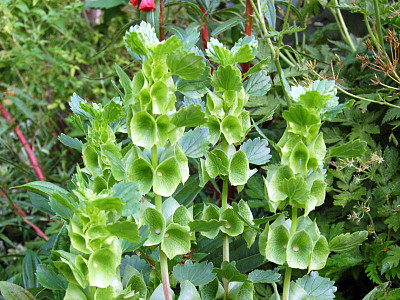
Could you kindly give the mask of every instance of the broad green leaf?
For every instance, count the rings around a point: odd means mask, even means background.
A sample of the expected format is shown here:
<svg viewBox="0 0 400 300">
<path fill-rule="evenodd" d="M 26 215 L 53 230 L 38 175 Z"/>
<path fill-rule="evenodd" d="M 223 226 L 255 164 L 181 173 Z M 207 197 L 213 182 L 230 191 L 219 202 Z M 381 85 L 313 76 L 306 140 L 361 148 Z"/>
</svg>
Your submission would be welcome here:
<svg viewBox="0 0 400 300">
<path fill-rule="evenodd" d="M 125 45 L 128 50 L 140 56 L 148 56 L 148 48 L 146 47 L 150 47 L 153 45 L 158 44 L 158 39 L 151 25 L 142 21 L 140 25 L 132 26 L 126 34 L 125 33 L 124 39 Z"/>
<path fill-rule="evenodd" d="M 290 166 L 293 170 L 295 174 L 300 173 L 304 175 L 305 177 L 307 174 L 307 166 L 309 158 L 309 153 L 308 149 L 302 141 L 299 141 L 293 149 L 289 159 L 290 165 Z"/>
<path fill-rule="evenodd" d="M 147 293 L 147 287 L 143 277 L 135 274 L 129 280 L 126 285 L 128 288 L 129 286 L 132 291 L 138 292 L 140 293 L 140 297 L 144 299 L 146 299 Z"/>
<path fill-rule="evenodd" d="M 86 104 L 87 102 L 87 101 L 78 96 L 76 93 L 72 93 L 74 94 L 70 97 L 69 107 L 70 106 L 72 112 L 77 115 L 84 118 L 84 119 L 88 120 L 92 119 L 92 116 L 81 108 L 81 104 Z"/>
<path fill-rule="evenodd" d="M 207 126 L 209 130 L 209 135 L 208 139 L 212 145 L 216 144 L 220 137 L 221 132 L 220 131 L 220 123 L 217 117 L 212 115 L 209 115 L 207 121 Z"/>
<path fill-rule="evenodd" d="M 248 279 L 250 280 L 254 283 L 266 283 L 270 284 L 275 282 L 279 282 L 281 275 L 278 268 L 277 268 L 273 270 L 255 270 L 250 273 L 249 272 Z"/>
<path fill-rule="evenodd" d="M 130 135 L 134 144 L 145 148 L 151 148 L 155 144 L 156 140 L 157 127 L 155 119 L 150 114 L 145 111 L 142 112 L 134 113 L 130 123 L 130 128 L 131 130 Z"/>
<path fill-rule="evenodd" d="M 55 192 L 56 192 L 63 196 L 68 194 L 68 191 L 52 183 L 48 182 L 37 181 L 33 181 L 20 186 L 14 187 L 17 188 L 24 188 L 31 191 L 38 193 L 44 194 L 50 196 Z"/>
<path fill-rule="evenodd" d="M 189 171 L 188 160 L 185 154 L 179 145 L 180 144 L 175 144 L 174 150 L 175 158 L 178 164 L 180 172 L 180 179 L 182 184 L 183 184 L 188 180 L 189 176 Z"/>
<path fill-rule="evenodd" d="M 287 195 L 279 190 L 279 186 L 282 181 L 282 180 L 287 179 L 294 177 L 294 174 L 291 168 L 287 165 L 282 165 L 284 166 L 281 166 L 275 171 L 271 177 L 270 181 L 266 180 L 265 181 L 265 182 L 270 200 L 270 204 L 273 208 L 275 211 L 281 202 L 287 198 Z M 272 172 L 268 171 L 268 178 Z"/>
<path fill-rule="evenodd" d="M 157 166 L 157 168 L 154 173 L 154 178 L 153 189 L 155 193 L 162 196 L 167 197 L 171 196 L 175 191 L 181 181 L 181 173 L 178 162 L 175 157 L 171 157 L 163 162 Z"/>
<path fill-rule="evenodd" d="M 149 225 L 149 234 L 147 239 L 144 245 L 147 246 L 152 246 L 161 243 L 165 230 L 166 226 L 166 222 L 164 216 L 160 212 L 153 208 L 148 207 L 140 216 L 140 220 L 139 223 L 140 227 L 144 225 Z"/>
<path fill-rule="evenodd" d="M 246 155 L 249 162 L 249 163 L 259 165 L 263 165 L 267 163 L 270 159 L 272 157 L 270 154 L 270 150 L 268 146 L 268 141 L 264 139 L 262 139 L 262 140 L 258 137 L 253 140 L 249 139 L 243 143 L 240 147 L 240 151 L 241 149 Z"/>
<path fill-rule="evenodd" d="M 232 28 L 243 22 L 243 18 L 236 16 L 225 21 L 220 24 L 211 32 L 211 36 L 214 37 L 228 30 L 232 30 Z"/>
<path fill-rule="evenodd" d="M 113 235 L 131 242 L 136 243 L 140 242 L 140 237 L 138 227 L 136 223 L 129 221 L 120 221 L 122 222 L 117 222 L 109 224 L 106 227 L 109 232 Z"/>
<path fill-rule="evenodd" d="M 140 201 L 142 196 L 139 190 L 139 185 L 135 183 L 131 182 L 126 183 L 124 182 L 120 182 L 112 186 L 111 192 L 111 196 L 115 197 L 119 197 L 124 205 L 124 208 L 122 212 L 122 216 L 130 216 L 134 214 L 139 210 L 140 206 Z"/>
<path fill-rule="evenodd" d="M 319 124 L 320 120 L 318 116 L 310 111 L 302 105 L 296 105 L 295 107 L 291 107 L 290 109 L 285 111 L 282 115 L 284 119 L 288 121 L 291 129 L 295 134 L 302 134 L 303 136 L 307 136 L 311 126 L 314 125 Z"/>
<path fill-rule="evenodd" d="M 289 232 L 287 228 L 283 225 L 278 226 L 273 228 L 269 228 L 267 244 L 265 252 L 265 256 L 268 260 L 281 265 L 286 262 L 286 253 L 289 241 Z"/>
<path fill-rule="evenodd" d="M 332 238 L 332 239 L 329 243 L 329 250 L 338 253 L 346 252 L 354 249 L 362 244 L 368 237 L 368 232 L 366 231 L 358 231 L 351 234 L 349 233 L 341 234 Z"/>
<path fill-rule="evenodd" d="M 80 286 L 73 283 L 69 282 L 64 299 L 65 300 L 88 300 L 87 296 L 86 295 Z"/>
<path fill-rule="evenodd" d="M 90 204 L 100 209 L 100 210 L 111 211 L 121 214 L 124 207 L 123 203 L 122 203 L 120 198 L 116 197 L 106 197 L 104 198 L 98 198 L 90 202 Z"/>
<path fill-rule="evenodd" d="M 102 174 L 101 166 L 100 166 L 98 153 L 97 152 L 90 144 L 86 143 L 87 144 L 84 144 L 82 149 L 83 159 L 85 166 L 91 174 L 91 175 L 96 176 L 101 176 Z"/>
<path fill-rule="evenodd" d="M 60 142 L 64 144 L 64 145 L 82 152 L 82 141 L 76 138 L 73 138 L 62 133 L 58 138 Z"/>
<path fill-rule="evenodd" d="M 286 253 L 287 253 L 287 262 L 290 267 L 295 268 L 302 269 L 306 269 L 310 263 L 312 250 L 313 248 L 313 243 L 312 239 L 306 231 L 302 230 L 298 231 L 290 238 Z"/>
<path fill-rule="evenodd" d="M 209 148 L 208 132 L 209 132 L 208 128 L 204 128 L 196 127 L 195 129 L 185 132 L 183 136 L 178 142 L 186 156 L 193 158 L 199 158 L 205 155 Z"/>
<path fill-rule="evenodd" d="M 83 8 L 90 8 L 107 9 L 126 4 L 126 1 L 124 0 L 89 0 L 84 2 Z"/>
<path fill-rule="evenodd" d="M 129 77 L 122 69 L 118 64 L 114 64 L 114 67 L 118 75 L 119 79 L 119 81 L 125 92 L 125 94 L 130 93 L 132 93 L 132 89 L 131 85 L 132 83 Z M 117 120 L 120 118 L 116 119 Z M 111 122 L 113 121 L 108 121 Z"/>
<path fill-rule="evenodd" d="M 191 204 L 198 195 L 201 192 L 202 188 L 200 185 L 200 181 L 198 176 L 194 175 L 192 177 L 191 175 L 184 185 L 180 184 L 172 196 L 174 199 L 178 201 L 178 203 L 187 207 Z"/>
<path fill-rule="evenodd" d="M 177 75 L 182 78 L 186 80 L 192 80 L 197 78 L 203 73 L 205 68 L 205 64 L 202 56 L 197 55 L 194 53 L 187 53 L 186 51 L 180 50 L 181 51 L 176 51 L 169 55 L 167 59 L 167 64 L 172 74 Z"/>
<path fill-rule="evenodd" d="M 169 198 L 163 201 L 162 206 L 162 213 L 165 219 L 167 224 L 171 223 L 173 216 L 175 212 L 180 206 L 180 205 L 173 197 L 169 197 Z"/>
<path fill-rule="evenodd" d="M 224 289 L 223 287 L 217 278 L 216 277 L 213 281 L 205 285 L 201 285 L 199 288 L 201 295 L 202 299 L 205 300 L 213 300 L 222 298 L 224 294 Z"/>
<path fill-rule="evenodd" d="M 335 293 L 337 289 L 334 285 L 334 283 L 327 278 L 321 277 L 319 276 L 318 272 L 314 271 L 307 275 L 303 276 L 303 277 L 296 280 L 296 284 L 303 289 L 307 293 L 308 299 L 323 300 L 330 300 L 335 298 L 334 292 Z"/>
<path fill-rule="evenodd" d="M 215 71 L 214 72 L 212 78 L 212 84 L 214 88 L 224 91 L 224 90 L 239 91 L 240 91 L 242 86 L 241 79 L 241 74 L 238 68 L 234 66 L 229 65 L 227 66 L 221 66 Z"/>
<path fill-rule="evenodd" d="M 266 94 L 269 90 L 271 87 L 271 79 L 266 70 L 262 70 L 258 72 L 253 74 L 244 82 L 243 86 L 247 94 L 249 94 L 253 96 L 262 96 Z"/>
<path fill-rule="evenodd" d="M 330 252 L 326 238 L 324 236 L 320 236 L 320 237 L 316 243 L 315 243 L 311 257 L 311 260 L 308 269 L 311 270 L 318 270 L 324 268 Z"/>
<path fill-rule="evenodd" d="M 198 286 L 205 285 L 213 281 L 216 275 L 213 272 L 213 264 L 205 262 L 198 263 L 194 263 L 190 260 L 186 260 L 184 265 L 176 264 L 173 269 L 173 273 L 176 279 L 180 282 L 188 281 L 192 283 L 194 286 Z"/>
<path fill-rule="evenodd" d="M 219 224 L 215 222 L 220 221 L 220 215 L 219 211 L 216 207 L 212 205 L 209 205 L 204 208 L 202 215 L 202 221 L 206 221 L 210 223 L 210 227 L 212 225 L 216 227 L 212 228 L 207 227 L 200 231 L 201 235 L 202 235 L 210 239 L 214 239 L 218 234 L 221 227 L 216 225 Z M 204 226 L 207 224 L 201 224 L 202 223 L 198 224 L 197 225 L 201 226 L 205 225 Z M 224 224 L 227 222 L 223 220 Z"/>
<path fill-rule="evenodd" d="M 176 112 L 172 117 L 171 122 L 178 127 L 193 127 L 203 125 L 205 121 L 205 113 L 204 113 L 201 105 L 199 104 L 190 104 L 190 105 L 183 107 Z"/>
<path fill-rule="evenodd" d="M 236 300 L 249 299 L 253 299 L 254 295 L 254 287 L 252 282 L 232 282 L 230 285 L 230 289 L 228 295 L 229 295 L 229 299 Z"/>
<path fill-rule="evenodd" d="M 207 88 L 211 83 L 210 72 L 210 68 L 206 67 L 202 75 L 199 77 L 195 79 L 191 80 L 185 80 L 181 78 L 176 82 L 176 89 L 184 95 L 188 97 L 195 98 L 199 98 L 206 94 L 207 92 Z"/>
<path fill-rule="evenodd" d="M 347 143 L 330 149 L 329 153 L 329 157 L 344 158 L 349 158 L 360 157 L 364 154 L 366 150 L 367 144 L 365 141 L 358 140 L 354 140 Z"/>
<path fill-rule="evenodd" d="M 115 295 L 115 293 L 114 289 L 111 285 L 106 288 L 97 288 L 95 293 L 94 296 L 94 300 L 105 300 L 114 299 Z"/>
<path fill-rule="evenodd" d="M 223 261 L 221 265 L 221 268 L 215 268 L 213 269 L 213 273 L 214 273 L 219 277 L 227 279 L 228 282 L 247 282 L 249 281 L 246 274 L 242 274 L 237 270 L 235 262 L 231 262 Z"/>
<path fill-rule="evenodd" d="M 216 231 L 218 232 L 220 227 L 227 223 L 225 220 L 217 220 L 213 219 L 211 220 L 196 220 L 189 222 L 189 226 L 191 231 L 196 232 L 205 232 Z"/>
<path fill-rule="evenodd" d="M 120 153 L 118 152 L 117 154 L 110 151 L 109 152 L 105 146 L 104 148 L 106 149 L 102 149 L 101 154 L 106 158 L 107 162 L 111 167 L 111 171 L 115 179 L 119 181 L 125 179 L 125 170 L 124 165 L 121 159 Z"/>
<path fill-rule="evenodd" d="M 226 176 L 228 175 L 228 168 L 229 162 L 228 157 L 224 151 L 218 149 L 214 149 L 214 150 L 210 152 L 206 155 L 206 159 L 205 164 L 206 170 L 210 177 L 215 178 L 219 175 Z"/>
<path fill-rule="evenodd" d="M 90 285 L 102 288 L 106 288 L 109 284 L 110 285 L 113 279 L 116 274 L 116 268 L 119 266 L 120 260 L 118 253 L 116 253 L 110 248 L 103 248 L 98 250 L 91 254 L 88 261 L 89 277 L 89 281 Z"/>
<path fill-rule="evenodd" d="M 171 259 L 178 255 L 182 255 L 190 252 L 191 243 L 191 239 L 189 231 L 184 227 L 177 224 L 172 223 L 168 225 L 162 238 L 161 248 L 168 258 Z"/>
<path fill-rule="evenodd" d="M 189 226 L 189 223 L 194 220 L 193 219 L 189 211 L 185 206 L 181 205 L 175 211 L 173 215 L 173 222 L 182 226 Z"/>
<path fill-rule="evenodd" d="M 167 110 L 169 103 L 170 97 L 170 93 L 169 95 L 170 90 L 168 86 L 162 81 L 159 81 L 154 83 L 151 87 L 150 92 L 150 98 L 151 96 L 153 114 L 165 114 Z"/>
<path fill-rule="evenodd" d="M 243 73 L 243 78 L 245 78 L 251 75 L 259 72 L 268 68 L 269 63 L 271 62 L 271 58 L 269 57 L 267 57 L 267 58 L 260 61 L 250 68 L 248 72 L 244 74 Z"/>
<path fill-rule="evenodd" d="M 161 282 L 154 291 L 152 295 L 150 296 L 149 300 L 165 300 L 164 292 L 163 290 L 163 286 Z M 173 290 L 171 289 L 170 288 L 170 292 L 172 296 L 172 299 L 175 299 L 175 294 Z"/>
<path fill-rule="evenodd" d="M 220 230 L 230 236 L 236 236 L 240 235 L 243 231 L 244 229 L 244 225 L 243 221 L 239 218 L 232 208 L 227 208 L 221 215 L 220 219 L 226 221 L 226 224 L 221 227 Z"/>
<path fill-rule="evenodd" d="M 165 40 L 164 40 L 158 44 L 155 48 L 153 52 L 153 57 L 157 58 L 155 60 L 166 56 L 181 48 L 182 48 L 183 44 L 176 35 L 174 35 Z"/>
<path fill-rule="evenodd" d="M 55 290 L 66 290 L 68 286 L 68 282 L 64 277 L 57 273 L 55 269 L 50 265 L 46 265 L 40 264 L 36 269 L 36 273 L 35 273 L 40 284 L 44 287 L 48 289 Z"/>
<path fill-rule="evenodd" d="M 227 115 L 222 121 L 220 126 L 221 130 L 222 134 L 223 133 L 226 140 L 229 144 L 235 144 L 241 142 L 242 138 L 242 127 L 238 117 L 231 115 Z"/>
<path fill-rule="evenodd" d="M 153 184 L 154 170 L 150 163 L 144 159 L 141 158 L 134 160 L 133 159 L 129 161 L 127 167 L 127 171 L 128 179 L 139 185 L 139 190 L 141 194 L 145 194 L 149 192 Z"/>
<path fill-rule="evenodd" d="M 36 300 L 36 299 L 31 293 L 20 286 L 17 285 L 10 282 L 4 281 L 0 281 L 0 291 L 5 300 Z"/>
<path fill-rule="evenodd" d="M 249 177 L 249 165 L 246 154 L 241 150 L 240 150 L 235 153 L 232 156 L 229 163 L 229 180 L 231 184 L 235 186 L 239 185 L 243 185 L 246 184 Z"/>
<path fill-rule="evenodd" d="M 180 281 L 180 294 L 178 298 L 178 300 L 202 300 L 199 293 L 196 288 L 190 281 L 186 280 L 187 281 Z"/>
<path fill-rule="evenodd" d="M 38 279 L 35 274 L 38 266 L 42 263 L 40 259 L 34 252 L 30 251 L 28 251 L 24 258 L 22 262 L 22 278 L 23 284 L 25 289 L 29 289 L 41 287 L 40 286 Z"/>
<path fill-rule="evenodd" d="M 218 40 L 214 38 L 211 38 L 207 45 L 206 53 L 210 60 L 217 63 L 221 63 L 224 66 L 228 64 L 232 59 L 232 53 Z"/>
<path fill-rule="evenodd" d="M 279 185 L 279 191 L 287 195 L 289 199 L 289 204 L 293 206 L 297 206 L 304 207 L 305 203 L 310 199 L 310 193 L 308 189 L 307 184 L 301 176 L 298 176 L 287 179 L 283 179 Z"/>
<path fill-rule="evenodd" d="M 210 91 L 207 95 L 207 100 L 206 105 L 211 115 L 220 119 L 224 117 L 225 113 L 224 108 L 224 98 L 218 93 L 214 93 Z M 209 118 L 211 117 L 210 115 Z"/>
</svg>

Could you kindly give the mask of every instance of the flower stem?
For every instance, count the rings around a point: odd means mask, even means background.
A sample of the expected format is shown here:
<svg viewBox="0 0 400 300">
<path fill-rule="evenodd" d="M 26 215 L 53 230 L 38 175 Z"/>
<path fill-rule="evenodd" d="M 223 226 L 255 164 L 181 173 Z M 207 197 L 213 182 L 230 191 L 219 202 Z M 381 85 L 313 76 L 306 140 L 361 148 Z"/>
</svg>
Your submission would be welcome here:
<svg viewBox="0 0 400 300">
<path fill-rule="evenodd" d="M 287 265 L 285 273 L 284 282 L 283 295 L 282 300 L 289 300 L 289 291 L 290 287 L 291 277 L 292 268 L 288 266 Z M 290 237 L 292 237 L 296 231 L 297 223 L 297 207 L 293 207 L 292 210 L 292 220 L 291 224 Z"/>
<path fill-rule="evenodd" d="M 172 296 L 170 291 L 169 276 L 168 265 L 168 261 L 167 257 L 160 247 L 160 263 L 162 282 L 165 300 L 172 300 Z M 155 144 L 151 149 L 151 159 L 152 165 L 154 169 L 156 168 L 158 164 L 157 151 L 157 147 Z M 162 199 L 161 195 L 155 194 L 155 206 L 158 211 L 162 213 Z"/>
<path fill-rule="evenodd" d="M 380 18 L 380 14 L 378 0 L 374 0 L 374 11 L 375 15 L 376 29 L 378 37 L 378 40 L 380 44 L 382 51 L 384 48 L 384 41 L 382 31 L 382 27 Z"/>
<path fill-rule="evenodd" d="M 333 8 L 335 9 L 331 9 L 337 17 L 339 29 L 341 29 L 340 31 L 343 36 L 344 41 L 345 40 L 352 50 L 353 53 L 354 51 L 355 53 L 356 49 L 349 34 L 348 29 L 344 21 L 343 17 L 339 8 Z M 335 7 L 336 6 L 338 6 L 338 4 L 337 0 L 334 0 Z"/>
</svg>

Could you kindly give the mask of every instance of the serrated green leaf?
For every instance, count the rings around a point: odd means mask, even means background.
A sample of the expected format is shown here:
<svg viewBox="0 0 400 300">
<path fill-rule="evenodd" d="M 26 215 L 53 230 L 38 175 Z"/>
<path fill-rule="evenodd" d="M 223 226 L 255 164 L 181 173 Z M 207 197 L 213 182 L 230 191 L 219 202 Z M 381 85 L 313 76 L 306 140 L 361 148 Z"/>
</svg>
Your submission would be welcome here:
<svg viewBox="0 0 400 300">
<path fill-rule="evenodd" d="M 248 279 L 250 280 L 254 283 L 266 283 L 270 284 L 275 282 L 279 282 L 281 275 L 278 268 L 277 268 L 273 270 L 255 270 L 250 273 L 249 272 Z"/>
<path fill-rule="evenodd" d="M 204 113 L 201 105 L 199 104 L 190 104 L 189 106 L 183 107 L 177 112 L 172 116 L 171 121 L 175 126 L 180 127 L 186 126 L 187 127 L 193 127 L 203 125 L 206 119 L 205 118 L 205 113 Z"/>
<path fill-rule="evenodd" d="M 349 233 L 341 234 L 332 238 L 332 239 L 329 243 L 329 250 L 338 253 L 346 252 L 352 250 L 357 247 L 361 245 L 368 237 L 368 232 L 366 231 L 358 231 L 351 234 Z"/>
<path fill-rule="evenodd" d="M 249 163 L 259 165 L 263 165 L 267 163 L 270 159 L 272 156 L 268 153 L 270 153 L 270 150 L 268 146 L 268 141 L 264 139 L 262 139 L 262 140 L 258 137 L 253 140 L 249 139 L 243 143 L 240 147 L 240 151 L 241 149 L 246 155 Z"/>
<path fill-rule="evenodd" d="M 221 268 L 215 268 L 213 269 L 213 273 L 214 273 L 219 277 L 227 279 L 228 282 L 247 282 L 249 281 L 246 274 L 242 274 L 237 270 L 234 262 L 231 262 L 223 261 L 221 265 Z"/>
<path fill-rule="evenodd" d="M 64 145 L 82 152 L 82 143 L 79 139 L 68 136 L 63 133 L 58 137 L 58 138 L 60 142 L 64 144 Z"/>
<path fill-rule="evenodd" d="M 224 90 L 231 91 L 240 91 L 242 86 L 241 79 L 241 74 L 238 68 L 234 66 L 229 65 L 227 66 L 221 66 L 215 71 L 214 72 L 212 78 L 212 85 L 217 89 L 224 91 Z"/>
<path fill-rule="evenodd" d="M 180 51 L 176 51 L 169 55 L 167 59 L 167 64 L 172 74 L 178 75 L 180 77 L 186 80 L 192 80 L 197 78 L 203 73 L 205 68 L 205 64 L 203 60 L 203 57 L 198 55 L 194 53 L 189 53 L 185 51 L 181 50 Z"/>
<path fill-rule="evenodd" d="M 269 90 L 271 87 L 271 79 L 266 70 L 262 70 L 258 72 L 253 74 L 245 81 L 243 85 L 246 92 L 247 93 L 253 96 L 262 96 L 266 94 Z"/>
<path fill-rule="evenodd" d="M 187 280 L 193 284 L 194 286 L 198 286 L 205 285 L 213 281 L 216 276 L 213 272 L 213 264 L 205 262 L 198 263 L 194 263 L 190 260 L 186 260 L 185 264 L 183 266 L 178 264 L 173 269 L 173 273 L 175 277 L 178 281 L 183 282 Z"/>
<path fill-rule="evenodd" d="M 196 127 L 195 129 L 185 132 L 181 139 L 178 142 L 186 156 L 193 158 L 199 158 L 203 156 L 207 153 L 210 143 L 208 139 L 208 132 L 209 132 L 208 128 L 204 128 Z"/>
<path fill-rule="evenodd" d="M 22 262 L 22 278 L 23 284 L 25 289 L 29 289 L 41 287 L 40 286 L 39 282 L 35 274 L 38 266 L 42 263 L 40 259 L 34 252 L 30 251 L 28 251 L 24 258 Z"/>
<path fill-rule="evenodd" d="M 303 207 L 310 197 L 310 193 L 308 189 L 307 184 L 301 176 L 297 176 L 287 179 L 283 179 L 279 185 L 279 191 L 287 195 L 289 199 L 289 203 L 294 206 L 298 206 Z"/>
<path fill-rule="evenodd" d="M 365 141 L 357 140 L 353 141 L 351 141 L 347 143 L 330 149 L 329 153 L 329 157 L 344 158 L 351 158 L 360 157 L 364 154 L 366 150 L 367 144 Z"/>
<path fill-rule="evenodd" d="M 217 177 L 218 175 L 227 176 L 228 174 L 228 169 L 229 163 L 228 156 L 223 151 L 218 149 L 214 149 L 213 151 L 209 152 L 206 156 L 206 160 L 205 165 L 207 173 L 213 178 Z"/>
<path fill-rule="evenodd" d="M 335 293 L 337 289 L 334 285 L 334 283 L 327 278 L 321 277 L 319 276 L 318 272 L 314 271 L 307 275 L 303 276 L 303 277 L 296 280 L 296 284 L 300 287 L 306 292 L 308 297 L 312 297 L 312 299 L 319 300 L 330 300 L 335 298 L 334 292 Z M 292 285 L 291 288 L 292 291 Z"/>
<path fill-rule="evenodd" d="M 195 79 L 189 80 L 185 80 L 181 78 L 177 81 L 176 86 L 177 91 L 181 92 L 184 95 L 188 97 L 195 98 L 199 98 L 206 94 L 207 92 L 207 87 L 211 84 L 210 69 L 209 67 L 206 67 L 202 75 L 199 77 Z"/>
</svg>

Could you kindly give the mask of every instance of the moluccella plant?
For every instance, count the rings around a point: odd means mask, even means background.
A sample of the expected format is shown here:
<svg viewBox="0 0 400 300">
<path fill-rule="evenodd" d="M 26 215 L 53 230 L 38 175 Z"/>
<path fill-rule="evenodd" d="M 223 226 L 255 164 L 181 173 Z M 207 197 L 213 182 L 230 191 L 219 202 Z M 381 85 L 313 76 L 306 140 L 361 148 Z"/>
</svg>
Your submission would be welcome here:
<svg viewBox="0 0 400 300">
<path fill-rule="evenodd" d="M 242 238 L 250 248 L 258 237 L 260 251 L 270 263 L 286 267 L 283 291 L 283 299 L 334 298 L 333 282 L 313 272 L 291 283 L 291 268 L 317 270 L 324 267 L 330 251 L 343 252 L 357 247 L 365 237 L 364 232 L 337 236 L 328 243 L 308 214 L 324 202 L 326 186 L 323 167 L 326 149 L 320 128 L 322 118 L 330 117 L 340 110 L 333 83 L 328 81 L 314 82 L 310 86 L 293 88 L 291 95 L 296 104 L 282 114 L 288 125 L 284 135 L 276 146 L 281 156 L 281 165 L 269 167 L 265 182 L 271 211 L 283 210 L 288 206 L 293 207 L 290 220 L 285 213 L 255 219 L 245 200 L 228 204 L 228 188 L 235 185 L 240 192 L 257 169 L 250 169 L 250 165 L 265 165 L 271 157 L 267 141 L 261 138 L 245 139 L 252 127 L 250 115 L 244 108 L 249 99 L 265 95 L 271 86 L 270 79 L 265 70 L 268 60 L 258 62 L 243 75 L 237 65 L 254 59 L 258 43 L 251 37 L 240 39 L 230 50 L 213 38 L 208 44 L 207 59 L 195 45 L 198 40 L 192 37 L 181 40 L 175 35 L 160 43 L 151 25 L 143 22 L 128 30 L 124 39 L 128 51 L 141 62 L 142 69 L 131 79 L 120 67 L 115 66 L 124 92 L 117 89 L 120 95 L 104 105 L 88 103 L 75 94 L 70 101 L 74 124 L 85 134 L 86 142 L 63 135 L 59 136 L 62 142 L 82 152 L 84 168 L 78 168 L 66 190 L 50 183 L 32 182 L 22 187 L 49 196 L 49 201 L 41 201 L 38 208 L 51 214 L 64 225 L 48 247 L 53 250 L 45 264 L 30 254 L 40 286 L 53 291 L 53 299 L 81 300 L 124 299 L 179 299 L 254 299 L 256 288 L 272 284 L 275 299 L 279 299 L 278 284 L 280 280 L 279 269 L 259 269 L 243 275 L 229 259 L 230 243 Z M 200 187 L 212 180 L 216 190 L 222 181 L 221 208 L 213 203 L 192 204 L 194 197 L 181 201 L 180 192 L 191 180 L 190 169 L 197 169 Z M 218 241 L 217 236 L 222 237 L 223 261 L 219 267 L 202 260 L 205 256 L 188 254 L 199 237 Z M 2 295 L 18 295 L 19 299 L 35 299 L 30 293 L 11 283 L 0 282 Z M 202 190 L 196 186 L 192 193 L 196 195 Z M 304 209 L 304 215 L 298 216 L 299 209 Z"/>
<path fill-rule="evenodd" d="M 332 299 L 337 288 L 327 279 L 318 277 L 318 273 L 312 272 L 308 279 L 301 278 L 295 282 L 291 282 L 292 268 L 299 269 L 318 270 L 324 268 L 330 251 L 343 252 L 349 243 L 360 244 L 366 237 L 368 232 L 358 232 L 354 234 L 335 237 L 328 243 L 326 237 L 321 234 L 315 221 L 311 220 L 308 214 L 324 203 L 326 191 L 325 172 L 323 163 L 326 155 L 326 148 L 320 127 L 323 119 L 329 119 L 339 112 L 344 105 L 339 105 L 334 82 L 326 80 L 316 81 L 305 87 L 301 86 L 293 87 L 290 94 L 296 105 L 283 112 L 283 118 L 287 121 L 287 126 L 283 135 L 276 146 L 281 158 L 281 164 L 269 167 L 265 184 L 269 200 L 269 206 L 272 211 L 281 210 L 285 207 L 290 206 L 292 211 L 289 219 L 283 213 L 273 222 L 266 227 L 260 238 L 260 248 L 266 259 L 280 265 L 286 265 L 283 289 L 283 299 L 302 299 L 309 296 L 306 286 L 310 283 L 320 287 L 327 299 Z M 299 217 L 299 210 L 305 212 Z M 354 238 L 353 242 L 349 238 Z"/>
</svg>

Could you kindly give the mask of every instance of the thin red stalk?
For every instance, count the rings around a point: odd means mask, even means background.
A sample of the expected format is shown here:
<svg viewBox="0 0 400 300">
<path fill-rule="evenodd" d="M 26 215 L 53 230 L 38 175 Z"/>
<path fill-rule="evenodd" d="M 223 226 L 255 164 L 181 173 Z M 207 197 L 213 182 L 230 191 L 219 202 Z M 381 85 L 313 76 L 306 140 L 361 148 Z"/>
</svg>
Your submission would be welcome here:
<svg viewBox="0 0 400 300">
<path fill-rule="evenodd" d="M 201 27 L 201 36 L 204 50 L 207 49 L 208 35 L 208 31 L 206 22 L 207 14 L 205 10 L 202 6 L 199 6 L 203 14 L 202 18 L 201 16 L 202 29 Z"/>
<path fill-rule="evenodd" d="M 253 8 L 250 2 L 250 0 L 246 0 L 246 9 L 245 14 L 246 18 L 245 29 L 245 34 L 249 36 L 252 34 L 252 20 Z M 242 68 L 242 74 L 246 73 L 249 69 L 250 67 L 250 63 L 248 62 L 241 64 Z"/>
<path fill-rule="evenodd" d="M 163 30 L 164 24 L 163 18 L 163 14 L 164 0 L 160 0 L 160 7 L 159 24 L 159 37 L 160 41 L 163 41 L 165 38 Z"/>
<path fill-rule="evenodd" d="M 19 140 L 23 146 L 27 154 L 32 165 L 32 168 L 40 181 L 45 181 L 44 176 L 42 171 L 38 163 L 35 155 L 33 151 L 22 132 L 19 128 L 18 126 L 15 126 L 14 130 Z M 1 113 L 6 120 L 11 124 L 15 124 L 15 120 L 11 118 L 7 110 L 0 103 L 0 109 Z"/>
<path fill-rule="evenodd" d="M 14 211 L 16 215 L 20 215 L 23 221 L 34 229 L 34 230 L 38 235 L 39 236 L 46 240 L 46 241 L 49 240 L 49 239 L 41 229 L 33 223 L 28 220 L 25 218 L 24 218 L 27 214 L 15 203 L 13 203 L 14 207 L 15 207 Z M 6 197 L 2 191 L 0 191 L 0 197 L 2 198 L 6 198 Z"/>
</svg>

